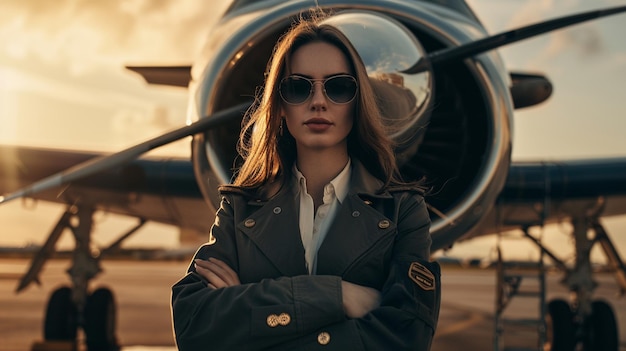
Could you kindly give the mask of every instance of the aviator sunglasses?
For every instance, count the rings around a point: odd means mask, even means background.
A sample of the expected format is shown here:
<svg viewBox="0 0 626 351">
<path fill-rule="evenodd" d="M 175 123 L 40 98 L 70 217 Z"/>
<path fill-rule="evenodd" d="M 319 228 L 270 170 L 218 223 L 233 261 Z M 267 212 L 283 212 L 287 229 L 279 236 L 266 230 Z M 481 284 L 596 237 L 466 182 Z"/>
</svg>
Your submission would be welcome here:
<svg viewBox="0 0 626 351">
<path fill-rule="evenodd" d="M 281 80 L 279 88 L 279 93 L 281 97 L 287 104 L 296 105 L 304 103 L 313 95 L 314 89 L 314 85 L 318 82 L 322 83 L 325 96 L 332 102 L 336 104 L 346 104 L 352 101 L 356 95 L 358 86 L 356 80 L 352 75 L 342 74 L 323 79 L 311 79 L 297 75 L 291 75 Z"/>
</svg>

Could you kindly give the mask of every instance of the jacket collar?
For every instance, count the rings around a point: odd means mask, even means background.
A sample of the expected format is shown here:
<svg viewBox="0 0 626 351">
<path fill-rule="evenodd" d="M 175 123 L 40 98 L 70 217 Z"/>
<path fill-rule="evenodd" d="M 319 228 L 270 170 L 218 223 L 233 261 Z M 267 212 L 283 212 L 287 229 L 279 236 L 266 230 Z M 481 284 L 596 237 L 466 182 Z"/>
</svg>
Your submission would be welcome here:
<svg viewBox="0 0 626 351">
<path fill-rule="evenodd" d="M 372 175 L 358 159 L 351 158 L 352 168 L 348 196 L 353 195 L 357 195 L 369 198 L 373 198 L 388 199 L 393 197 L 387 189 L 380 191 L 384 184 L 382 181 Z M 258 189 L 253 193 L 241 190 L 232 190 L 238 187 L 225 187 L 233 191 L 241 194 L 249 199 L 249 204 L 261 206 L 275 198 L 293 194 L 293 187 L 298 186 L 297 184 L 293 184 L 293 177 L 288 177 L 289 179 L 282 186 L 277 183 L 272 183 L 266 186 L 262 189 Z M 269 196 L 264 194 L 275 194 Z"/>
<path fill-rule="evenodd" d="M 350 190 L 349 194 L 354 194 L 361 195 L 372 198 L 392 198 L 392 195 L 386 190 L 380 193 L 380 190 L 384 185 L 382 181 L 370 174 L 363 164 L 357 159 L 353 158 L 352 160 L 353 166 L 350 185 Z"/>
<path fill-rule="evenodd" d="M 373 208 L 362 198 L 379 199 L 394 198 L 388 191 L 378 192 L 384 184 L 369 173 L 358 160 L 352 159 L 353 165 L 350 190 L 318 253 L 318 274 L 327 274 L 342 275 L 355 260 L 367 251 L 383 236 L 391 234 L 395 229 L 395 224 L 391 223 L 389 227 L 379 228 L 379 222 L 387 219 L 384 215 Z M 298 215 L 298 206 L 293 195 L 291 184 L 287 184 L 273 197 L 266 201 L 251 200 L 247 204 L 261 207 L 242 222 L 238 226 L 257 246 L 283 275 L 288 276 L 307 274 L 304 257 L 304 250 L 299 232 Z M 252 223 L 248 220 L 253 220 L 254 226 L 245 226 L 245 221 Z M 342 250 L 340 255 L 336 250 Z"/>
</svg>

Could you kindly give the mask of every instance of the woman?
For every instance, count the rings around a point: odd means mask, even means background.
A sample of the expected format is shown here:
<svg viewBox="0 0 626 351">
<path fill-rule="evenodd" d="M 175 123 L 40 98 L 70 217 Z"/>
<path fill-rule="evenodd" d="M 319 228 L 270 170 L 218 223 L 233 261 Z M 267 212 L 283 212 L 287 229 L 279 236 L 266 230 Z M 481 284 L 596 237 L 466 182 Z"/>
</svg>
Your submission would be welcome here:
<svg viewBox="0 0 626 351">
<path fill-rule="evenodd" d="M 295 350 L 323 348 L 329 350 L 429 350 L 438 315 L 440 290 L 438 265 L 428 262 L 430 251 L 429 218 L 420 187 L 400 182 L 390 140 L 386 137 L 364 66 L 353 47 L 340 31 L 318 19 L 300 20 L 277 44 L 268 71 L 263 95 L 242 129 L 239 149 L 244 159 L 232 185 L 221 187 L 222 201 L 209 241 L 198 250 L 187 275 L 174 285 L 172 299 L 173 320 L 177 344 L 180 350 Z"/>
</svg>

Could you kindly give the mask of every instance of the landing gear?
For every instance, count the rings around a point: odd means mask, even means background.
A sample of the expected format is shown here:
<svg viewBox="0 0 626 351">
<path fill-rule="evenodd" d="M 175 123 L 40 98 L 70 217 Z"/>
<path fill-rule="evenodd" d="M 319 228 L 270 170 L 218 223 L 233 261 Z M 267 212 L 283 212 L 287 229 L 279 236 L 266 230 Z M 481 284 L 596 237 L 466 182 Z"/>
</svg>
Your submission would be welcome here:
<svg viewBox="0 0 626 351">
<path fill-rule="evenodd" d="M 575 343 L 575 329 L 573 319 L 573 314 L 568 303 L 565 300 L 557 299 L 552 301 L 547 305 L 546 326 L 546 343 L 543 350 L 550 351 L 574 351 Z"/>
<path fill-rule="evenodd" d="M 89 282 L 101 272 L 100 261 L 102 255 L 116 251 L 123 242 L 147 222 L 143 219 L 108 247 L 97 251 L 93 249 L 90 238 L 93 227 L 93 215 L 96 208 L 85 203 L 69 206 L 49 235 L 45 243 L 33 259 L 28 271 L 20 281 L 16 291 L 19 292 L 34 282 L 39 282 L 39 275 L 45 263 L 54 254 L 56 244 L 64 230 L 69 229 L 76 240 L 70 267 L 67 271 L 72 281 L 71 287 L 61 287 L 51 294 L 46 310 L 44 325 L 44 344 L 61 345 L 75 351 L 77 342 L 78 328 L 83 328 L 88 351 L 111 351 L 120 349 L 115 335 L 116 321 L 116 310 L 113 295 L 109 289 L 101 288 L 89 293 Z"/>
<path fill-rule="evenodd" d="M 89 351 L 115 351 L 120 349 L 115 335 L 116 325 L 116 311 L 114 299 L 112 292 L 108 289 L 104 288 L 100 288 L 88 297 L 84 312 L 85 323 L 84 328 L 86 336 L 86 343 Z"/>
<path fill-rule="evenodd" d="M 602 203 L 593 202 L 589 204 L 582 203 L 572 207 L 567 212 L 571 214 L 572 236 L 574 240 L 575 260 L 573 267 L 568 265 L 541 243 L 539 239 L 529 233 L 528 229 L 533 223 L 522 223 L 523 234 L 540 248 L 541 252 L 539 263 L 543 263 L 543 255 L 548 256 L 556 267 L 566 274 L 562 282 L 570 292 L 571 301 L 555 300 L 541 306 L 545 307 L 540 314 L 542 322 L 545 322 L 545 329 L 539 328 L 540 343 L 545 351 L 619 351 L 619 333 L 613 309 L 607 302 L 593 299 L 593 292 L 597 285 L 593 278 L 593 272 L 590 257 L 590 252 L 594 244 L 599 243 L 605 254 L 609 266 L 614 270 L 616 279 L 622 293 L 626 292 L 626 266 L 600 222 L 598 217 L 602 210 Z M 501 315 L 501 306 L 506 305 L 506 299 L 518 293 L 519 281 L 506 279 L 498 273 L 498 291 L 496 309 L 496 317 Z M 499 324 L 496 323 L 496 342 L 500 334 Z M 504 267 L 499 254 L 498 272 Z M 542 330 L 545 330 L 545 339 L 541 340 Z M 546 297 L 542 287 L 540 296 Z M 498 350 L 499 344 L 495 343 Z M 506 292 L 503 288 L 509 288 Z"/>
<path fill-rule="evenodd" d="M 108 288 L 99 288 L 87 297 L 83 313 L 79 313 L 72 299 L 72 290 L 68 287 L 61 287 L 52 293 L 47 306 L 44 327 L 44 341 L 63 341 L 72 343 L 76 342 L 78 328 L 82 326 L 86 337 L 87 351 L 115 351 L 120 350 L 115 333 L 116 327 L 116 308 L 113 293 Z"/>
<path fill-rule="evenodd" d="M 76 339 L 78 323 L 77 319 L 78 315 L 76 307 L 73 302 L 71 295 L 72 293 L 70 287 L 62 287 L 55 290 L 51 295 L 47 306 L 44 323 L 44 339 L 54 341 L 72 341 Z"/>
<path fill-rule="evenodd" d="M 600 300 L 593 301 L 592 306 L 592 313 L 581 323 L 576 321 L 576 311 L 572 311 L 568 303 L 563 300 L 558 299 L 551 301 L 548 305 L 548 314 L 546 317 L 547 337 L 547 341 L 544 347 L 544 351 L 572 351 L 577 350 L 577 346 L 582 343 L 582 351 L 618 351 L 619 345 L 619 339 L 617 325 L 615 315 L 610 305 L 604 301 Z"/>
<path fill-rule="evenodd" d="M 604 301 L 600 300 L 597 300 L 592 303 L 592 313 L 585 324 L 585 336 L 583 342 L 584 350 L 603 351 L 617 351 L 619 346 L 619 338 L 616 320 L 614 312 L 610 305 Z"/>
</svg>

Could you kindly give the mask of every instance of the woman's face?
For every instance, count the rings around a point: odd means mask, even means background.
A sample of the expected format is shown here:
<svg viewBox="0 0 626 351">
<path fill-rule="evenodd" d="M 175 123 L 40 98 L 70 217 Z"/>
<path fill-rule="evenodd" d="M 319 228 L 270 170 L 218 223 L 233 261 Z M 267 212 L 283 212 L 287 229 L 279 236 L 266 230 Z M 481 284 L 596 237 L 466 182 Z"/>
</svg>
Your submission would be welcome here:
<svg viewBox="0 0 626 351">
<path fill-rule="evenodd" d="M 347 150 L 347 137 L 353 125 L 353 114 L 356 97 L 347 103 L 335 103 L 324 92 L 324 80 L 338 75 L 353 75 L 347 60 L 341 50 L 330 44 L 322 42 L 312 42 L 299 48 L 292 54 L 291 65 L 288 69 L 290 77 L 297 76 L 300 85 L 308 86 L 305 78 L 314 81 L 312 93 L 304 102 L 297 104 L 290 104 L 281 99 L 282 114 L 285 118 L 288 130 L 295 139 L 298 150 L 306 149 L 315 150 Z M 332 81 L 328 84 L 329 96 L 343 102 L 330 92 L 331 89 L 342 89 L 347 82 L 346 90 L 350 90 L 352 82 L 356 88 L 356 81 L 352 81 L 349 77 L 343 77 L 343 81 L 339 80 Z"/>
</svg>

